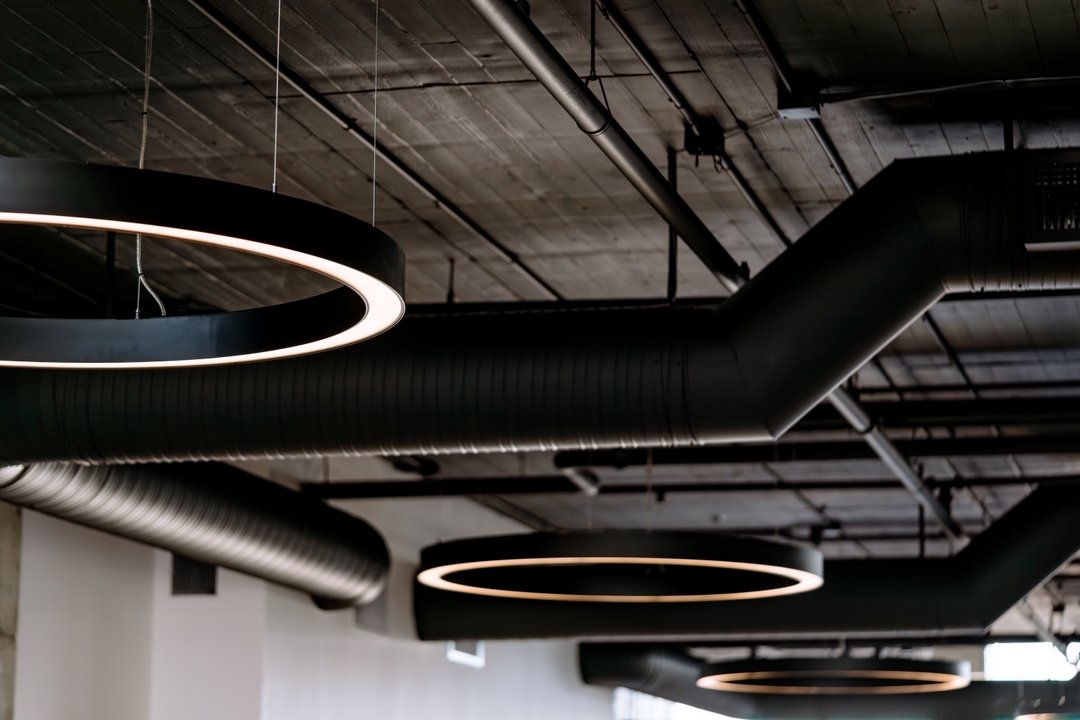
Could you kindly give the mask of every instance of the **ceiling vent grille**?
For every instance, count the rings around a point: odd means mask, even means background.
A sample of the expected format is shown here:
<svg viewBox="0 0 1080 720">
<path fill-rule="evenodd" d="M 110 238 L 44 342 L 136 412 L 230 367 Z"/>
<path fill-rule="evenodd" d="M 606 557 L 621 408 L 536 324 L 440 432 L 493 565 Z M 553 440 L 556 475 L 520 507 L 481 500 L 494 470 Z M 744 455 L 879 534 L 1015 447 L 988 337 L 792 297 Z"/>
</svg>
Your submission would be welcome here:
<svg viewBox="0 0 1080 720">
<path fill-rule="evenodd" d="M 1080 250 L 1080 152 L 1033 154 L 1028 164 L 1026 175 L 1027 203 L 1027 248 L 1034 251 L 1061 250 Z"/>
</svg>

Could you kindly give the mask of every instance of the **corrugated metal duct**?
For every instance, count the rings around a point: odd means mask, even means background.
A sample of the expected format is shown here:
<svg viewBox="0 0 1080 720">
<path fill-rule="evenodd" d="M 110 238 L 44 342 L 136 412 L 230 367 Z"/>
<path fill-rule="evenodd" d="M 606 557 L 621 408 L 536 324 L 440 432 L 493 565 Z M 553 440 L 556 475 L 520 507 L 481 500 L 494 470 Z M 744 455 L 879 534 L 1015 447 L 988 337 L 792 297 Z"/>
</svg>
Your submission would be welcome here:
<svg viewBox="0 0 1080 720">
<path fill-rule="evenodd" d="M 92 467 L 69 464 L 43 464 L 28 466 L 0 467 L 0 499 L 54 516 L 307 592 L 324 608 L 343 607 L 369 602 L 377 597 L 385 583 L 389 565 L 388 551 L 382 537 L 366 522 L 306 496 L 223 465 L 183 465 L 123 467 Z"/>
<path fill-rule="evenodd" d="M 1080 252 L 1030 252 L 1025 248 L 1021 164 L 1025 160 L 1051 163 L 1062 153 L 981 154 L 896 162 L 816 226 L 808 234 L 717 309 L 554 312 L 408 319 L 387 335 L 343 351 L 283 362 L 174 371 L 0 372 L 0 462 L 70 461 L 115 462 L 300 456 L 326 454 L 400 454 L 685 445 L 776 438 L 943 295 L 952 291 L 1080 287 Z"/>
</svg>

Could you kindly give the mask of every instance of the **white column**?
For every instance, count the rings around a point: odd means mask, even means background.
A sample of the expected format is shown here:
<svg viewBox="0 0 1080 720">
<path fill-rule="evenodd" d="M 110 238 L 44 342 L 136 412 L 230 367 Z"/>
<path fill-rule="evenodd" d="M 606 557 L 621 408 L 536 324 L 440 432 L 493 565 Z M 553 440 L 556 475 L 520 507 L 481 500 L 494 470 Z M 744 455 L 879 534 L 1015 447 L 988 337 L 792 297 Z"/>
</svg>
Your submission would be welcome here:
<svg viewBox="0 0 1080 720">
<path fill-rule="evenodd" d="M 0 502 L 0 720 L 12 720 L 14 711 L 16 644 L 21 533 L 21 513 L 19 508 Z"/>
</svg>

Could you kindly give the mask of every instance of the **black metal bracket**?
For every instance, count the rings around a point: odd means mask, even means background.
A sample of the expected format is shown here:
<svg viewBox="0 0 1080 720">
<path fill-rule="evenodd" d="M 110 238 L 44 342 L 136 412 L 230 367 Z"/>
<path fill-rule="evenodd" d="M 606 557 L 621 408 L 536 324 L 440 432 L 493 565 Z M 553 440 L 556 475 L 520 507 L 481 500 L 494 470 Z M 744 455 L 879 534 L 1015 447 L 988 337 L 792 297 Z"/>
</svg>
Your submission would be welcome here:
<svg viewBox="0 0 1080 720">
<path fill-rule="evenodd" d="M 777 112 L 779 117 L 784 120 L 811 120 L 820 118 L 820 104 L 816 91 L 806 91 L 799 88 L 789 89 L 782 83 L 778 83 L 777 92 Z"/>
<path fill-rule="evenodd" d="M 689 155 L 715 157 L 724 154 L 725 142 L 725 134 L 722 125 L 716 118 L 708 117 L 701 117 L 696 122 L 697 128 L 696 132 L 688 123 L 684 128 L 684 147 Z"/>
</svg>

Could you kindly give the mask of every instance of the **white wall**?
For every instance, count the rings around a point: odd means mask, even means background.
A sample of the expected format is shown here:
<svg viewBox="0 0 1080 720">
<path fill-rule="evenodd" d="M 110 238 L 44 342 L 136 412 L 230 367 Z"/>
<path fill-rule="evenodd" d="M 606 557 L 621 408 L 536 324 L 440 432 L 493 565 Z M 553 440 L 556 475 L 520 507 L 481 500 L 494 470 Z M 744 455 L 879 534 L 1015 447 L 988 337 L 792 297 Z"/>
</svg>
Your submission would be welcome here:
<svg viewBox="0 0 1080 720">
<path fill-rule="evenodd" d="M 149 707 L 153 554 L 150 549 L 24 510 L 16 658 L 15 720 L 147 720 Z"/>
<path fill-rule="evenodd" d="M 263 640 L 266 630 L 267 583 L 229 571 L 218 570 L 217 594 L 213 596 L 171 596 L 171 554 L 155 550 L 151 700 L 149 719 L 154 720 L 241 720 L 260 717 L 263 674 Z"/>
<path fill-rule="evenodd" d="M 411 575 L 418 547 L 441 537 L 518 530 L 512 522 L 462 499 L 432 502 L 383 502 L 354 507 L 386 533 L 396 560 L 390 595 L 391 632 L 385 635 L 357 628 L 351 611 L 321 612 L 305 595 L 221 570 L 217 597 L 173 597 L 169 594 L 170 562 L 168 554 L 30 512 L 25 512 L 16 672 L 15 720 L 380 720 L 457 719 L 544 720 L 557 717 L 578 720 L 606 720 L 611 717 L 611 692 L 584 686 L 578 678 L 574 644 L 567 642 L 503 642 L 487 644 L 487 667 L 478 670 L 448 662 L 443 643 L 422 643 L 411 638 Z"/>
<path fill-rule="evenodd" d="M 612 716 L 612 691 L 583 685 L 578 675 L 575 643 L 564 641 L 486 643 L 486 667 L 477 669 L 452 663 L 445 658 L 445 644 L 416 642 L 411 617 L 411 581 L 421 546 L 456 537 L 521 532 L 521 525 L 460 497 L 412 500 L 350 501 L 340 505 L 372 523 L 385 537 L 396 561 L 388 590 L 390 631 L 386 636 L 357 628 L 350 613 L 321 613 L 303 596 L 274 588 L 269 593 L 262 720 L 418 720 L 429 717 L 444 720 L 549 720 L 556 717 L 577 720 L 609 720 Z"/>
<path fill-rule="evenodd" d="M 577 720 L 606 720 L 612 717 L 611 692 L 584 686 L 578 678 L 575 647 L 571 642 L 499 642 L 486 644 L 486 667 L 478 670 L 448 662 L 443 644 L 384 637 L 353 627 L 348 613 L 319 613 L 303 597 L 274 589 L 270 591 L 263 720 L 417 720 L 428 717 L 443 720 L 549 720 L 556 717 Z"/>
<path fill-rule="evenodd" d="M 0 503 L 0 720 L 14 720 L 14 682 L 16 655 L 16 640 L 18 605 L 20 552 L 22 535 L 20 509 L 5 503 Z"/>
</svg>

